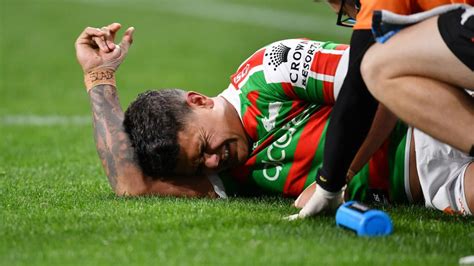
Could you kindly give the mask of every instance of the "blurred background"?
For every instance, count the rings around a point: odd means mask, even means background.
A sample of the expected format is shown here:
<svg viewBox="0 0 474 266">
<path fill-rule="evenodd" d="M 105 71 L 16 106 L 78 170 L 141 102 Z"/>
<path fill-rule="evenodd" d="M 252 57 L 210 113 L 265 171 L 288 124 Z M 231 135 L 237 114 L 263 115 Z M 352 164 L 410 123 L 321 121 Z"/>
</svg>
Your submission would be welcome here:
<svg viewBox="0 0 474 266">
<path fill-rule="evenodd" d="M 246 265 L 314 265 L 314 258 L 323 265 L 454 265 L 461 256 L 472 254 L 472 220 L 455 221 L 424 209 L 411 207 L 396 209 L 391 214 L 397 224 L 396 236 L 377 240 L 359 239 L 335 227 L 333 217 L 302 221 L 296 226 L 281 220 L 283 216 L 294 212 L 289 199 L 202 201 L 153 198 L 130 199 L 114 197 L 99 161 L 93 137 L 89 100 L 84 88 L 82 71 L 75 58 L 74 41 L 86 26 L 99 27 L 120 21 L 124 29 L 133 25 L 136 29 L 134 43 L 116 76 L 121 103 L 124 108 L 142 91 L 152 88 L 180 87 L 214 96 L 228 86 L 229 78 L 243 61 L 258 49 L 277 40 L 304 37 L 316 40 L 349 43 L 350 29 L 336 26 L 336 15 L 324 1 L 298 0 L 0 0 L 0 265 Z M 422 218 L 430 221 L 422 224 Z"/>
<path fill-rule="evenodd" d="M 214 241 L 218 230 L 209 231 L 209 221 L 217 217 L 228 217 L 220 220 L 234 228 L 245 228 L 242 224 L 236 224 L 232 215 L 224 215 L 227 211 L 241 210 L 242 206 L 228 208 L 226 203 L 194 202 L 154 199 L 121 200 L 114 197 L 99 161 L 94 143 L 89 101 L 84 88 L 82 71 L 75 58 L 74 41 L 86 26 L 99 27 L 119 21 L 125 29 L 130 26 L 136 27 L 135 40 L 127 58 L 118 71 L 117 80 L 121 102 L 124 108 L 142 91 L 152 88 L 177 87 L 198 91 L 214 96 L 228 86 L 230 76 L 245 59 L 258 49 L 280 39 L 305 37 L 320 40 L 347 42 L 351 31 L 335 26 L 336 17 L 326 3 L 315 3 L 310 0 L 168 0 L 164 1 L 148 0 L 0 0 L 0 240 L 0 265 L 81 265 L 85 257 L 89 259 L 87 265 L 116 265 L 117 261 L 127 266 L 136 258 L 144 264 L 153 264 L 158 253 L 161 262 L 167 265 L 187 265 L 180 260 L 187 256 L 188 261 L 219 260 L 220 256 L 203 256 L 199 251 L 202 245 L 211 246 L 230 260 L 239 261 L 248 257 L 262 259 L 259 251 L 253 252 L 237 241 L 227 248 Z M 266 248 L 278 251 L 269 253 L 263 260 L 280 261 L 286 258 L 285 251 L 290 242 L 284 234 L 271 234 L 277 238 L 286 238 L 277 249 L 273 240 L 261 235 Z M 273 213 L 273 221 L 280 221 L 281 204 L 277 200 L 271 208 L 268 202 L 260 204 L 263 218 Z M 222 232 L 227 237 L 243 236 L 246 241 L 254 241 L 254 222 L 249 222 L 246 230 Z M 235 250 L 249 250 L 250 256 L 232 256 Z M 296 252 L 291 259 L 300 261 L 302 254 Z M 243 211 L 247 216 L 256 217 L 252 211 Z M 216 212 L 204 217 L 201 213 L 203 209 L 207 212 Z M 331 220 L 326 226 L 334 226 Z M 296 250 L 299 245 L 290 245 Z M 256 208 L 251 203 L 248 208 Z"/>
<path fill-rule="evenodd" d="M 81 70 L 75 59 L 74 42 L 79 33 L 87 26 L 99 27 L 114 22 L 120 22 L 124 29 L 132 25 L 136 28 L 135 41 L 127 58 L 120 68 L 117 81 L 122 104 L 124 108 L 140 92 L 148 88 L 178 87 L 215 95 L 228 85 L 229 77 L 245 59 L 260 47 L 280 39 L 305 37 L 316 40 L 329 40 L 348 44 L 350 31 L 335 25 L 336 17 L 327 4 L 304 0 L 169 0 L 165 1 L 143 0 L 132 1 L 116 0 L 1 0 L 0 13 L 0 115 L 7 121 L 16 120 L 11 116 L 40 115 L 80 116 L 89 114 L 88 100 L 83 87 Z"/>
</svg>

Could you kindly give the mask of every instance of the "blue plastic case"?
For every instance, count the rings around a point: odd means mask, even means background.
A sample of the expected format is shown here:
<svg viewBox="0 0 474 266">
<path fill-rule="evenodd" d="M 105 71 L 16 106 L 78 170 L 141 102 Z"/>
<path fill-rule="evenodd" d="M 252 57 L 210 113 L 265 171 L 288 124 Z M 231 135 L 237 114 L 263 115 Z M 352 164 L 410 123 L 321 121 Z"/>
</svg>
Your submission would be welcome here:
<svg viewBox="0 0 474 266">
<path fill-rule="evenodd" d="M 393 226 L 390 217 L 383 211 L 371 209 L 364 205 L 355 201 L 349 201 L 339 207 L 336 213 L 336 224 L 340 227 L 354 231 L 360 236 L 382 236 L 391 234 L 393 231 Z"/>
</svg>

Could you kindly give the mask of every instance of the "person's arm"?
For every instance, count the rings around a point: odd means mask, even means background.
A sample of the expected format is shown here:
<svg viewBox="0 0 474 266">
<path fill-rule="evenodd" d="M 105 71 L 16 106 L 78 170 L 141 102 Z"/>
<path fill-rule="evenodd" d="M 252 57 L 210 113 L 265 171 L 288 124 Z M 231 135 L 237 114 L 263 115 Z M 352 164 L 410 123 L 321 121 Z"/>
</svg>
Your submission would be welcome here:
<svg viewBox="0 0 474 266">
<path fill-rule="evenodd" d="M 145 178 L 139 168 L 137 168 L 129 140 L 123 129 L 122 123 L 123 119 L 123 112 L 120 106 L 116 89 L 114 86 L 104 84 L 93 87 L 89 92 L 93 117 L 94 133 L 97 151 L 111 186 L 117 195 L 138 195 L 142 194 L 146 191 Z"/>
<path fill-rule="evenodd" d="M 389 136 L 393 130 L 398 120 L 398 118 L 392 113 L 383 105 L 379 104 L 378 108 L 375 115 L 372 125 L 367 136 L 362 145 L 359 149 L 354 158 L 347 174 L 348 179 L 351 179 L 369 160 L 372 156 L 381 146 L 386 140 Z"/>
<path fill-rule="evenodd" d="M 119 103 L 115 81 L 115 71 L 124 59 L 132 42 L 133 28 L 129 28 L 125 33 L 122 42 L 118 45 L 114 44 L 115 33 L 120 29 L 120 24 L 114 23 L 100 29 L 88 27 L 81 34 L 75 43 L 77 59 L 85 74 L 86 85 L 91 102 L 93 117 L 96 147 L 103 166 L 111 186 L 117 195 L 145 195 L 154 194 L 174 196 L 215 196 L 212 186 L 205 177 L 197 178 L 159 179 L 149 177 L 144 175 L 134 157 L 134 150 L 122 125 L 124 115 Z"/>
<path fill-rule="evenodd" d="M 353 177 L 369 160 L 372 156 L 381 146 L 389 136 L 393 130 L 398 120 L 398 118 L 393 114 L 383 105 L 380 104 L 374 118 L 371 128 L 365 140 L 356 155 L 351 165 L 347 174 L 348 181 L 353 178 Z M 316 187 L 316 183 L 313 183 L 304 190 L 294 202 L 294 206 L 298 208 L 303 208 L 306 203 L 314 193 Z"/>
</svg>

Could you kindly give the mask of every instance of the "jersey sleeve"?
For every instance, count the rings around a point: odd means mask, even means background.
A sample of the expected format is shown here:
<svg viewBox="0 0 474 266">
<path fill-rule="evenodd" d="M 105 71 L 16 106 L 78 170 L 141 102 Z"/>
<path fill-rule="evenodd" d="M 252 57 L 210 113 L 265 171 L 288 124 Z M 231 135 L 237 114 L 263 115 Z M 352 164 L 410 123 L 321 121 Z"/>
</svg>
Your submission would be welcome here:
<svg viewBox="0 0 474 266">
<path fill-rule="evenodd" d="M 305 39 L 292 39 L 275 42 L 261 49 L 255 53 L 241 65 L 236 73 L 231 76 L 231 85 L 238 90 L 247 87 L 248 83 L 260 84 L 259 88 L 251 88 L 254 89 L 265 90 L 266 93 L 288 98 L 291 100 L 299 100 L 317 104 L 332 105 L 335 101 L 347 71 L 349 50 L 347 45 L 336 44 L 331 42 L 325 42 L 313 41 Z M 252 82 L 251 78 L 260 80 L 256 82 Z"/>
</svg>

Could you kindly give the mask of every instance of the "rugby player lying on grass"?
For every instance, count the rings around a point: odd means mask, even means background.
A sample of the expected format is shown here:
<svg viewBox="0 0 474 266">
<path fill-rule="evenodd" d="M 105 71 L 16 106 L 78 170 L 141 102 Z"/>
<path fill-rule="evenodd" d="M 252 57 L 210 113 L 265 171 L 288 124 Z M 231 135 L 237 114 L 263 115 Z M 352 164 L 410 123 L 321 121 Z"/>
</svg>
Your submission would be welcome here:
<svg viewBox="0 0 474 266">
<path fill-rule="evenodd" d="M 127 30 L 119 46 L 114 44 L 115 34 L 121 27 L 115 23 L 101 29 L 86 28 L 76 42 L 77 58 L 84 71 L 86 85 L 91 101 L 97 149 L 110 183 L 117 195 L 159 195 L 201 197 L 225 197 L 229 195 L 248 195 L 275 194 L 297 198 L 314 180 L 314 176 L 322 162 L 321 157 L 327 121 L 347 69 L 348 46 L 299 39 L 276 42 L 258 51 L 243 63 L 231 78 L 231 85 L 218 96 L 211 98 L 195 92 L 187 92 L 177 89 L 145 92 L 130 105 L 124 116 L 118 100 L 114 76 L 116 70 L 124 58 L 132 42 L 133 28 Z M 469 214 L 474 205 L 472 187 L 464 187 L 464 180 L 473 176 L 472 170 L 465 171 L 472 159 L 459 153 L 460 159 L 431 165 L 433 154 L 437 156 L 447 147 L 419 133 L 413 133 L 380 107 L 374 125 L 351 167 L 350 181 L 345 197 L 365 201 L 420 202 L 424 200 L 426 205 L 443 210 Z M 300 207 L 308 197 L 303 194 L 296 203 Z M 363 164 L 375 152 L 368 165 Z M 434 151 L 428 154 L 425 145 Z M 423 145 L 417 149 L 419 138 Z M 418 157 L 425 160 L 416 164 Z M 421 152 L 415 157 L 415 150 Z M 389 135 L 388 141 L 382 141 Z"/>
</svg>

